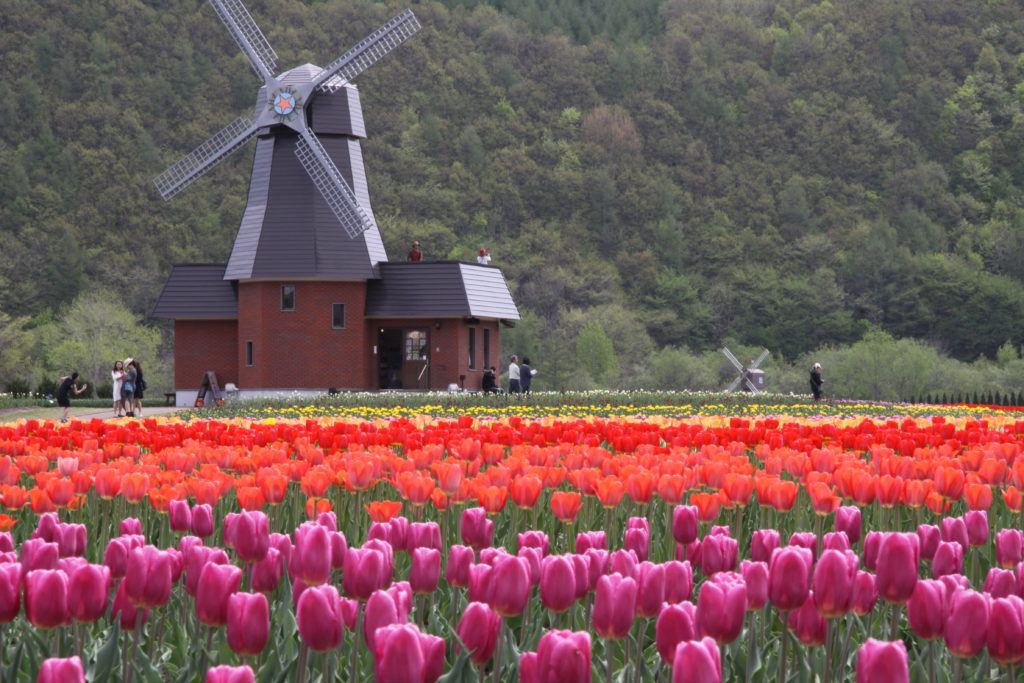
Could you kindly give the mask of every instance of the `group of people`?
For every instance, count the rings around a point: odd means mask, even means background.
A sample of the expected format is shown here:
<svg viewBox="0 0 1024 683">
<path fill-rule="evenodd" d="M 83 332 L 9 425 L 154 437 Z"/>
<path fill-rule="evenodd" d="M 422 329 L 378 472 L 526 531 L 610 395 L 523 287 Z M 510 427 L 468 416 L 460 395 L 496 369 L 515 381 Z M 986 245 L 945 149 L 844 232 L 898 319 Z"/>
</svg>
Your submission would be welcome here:
<svg viewBox="0 0 1024 683">
<path fill-rule="evenodd" d="M 508 369 L 509 384 L 508 389 L 509 394 L 530 393 L 532 380 L 538 371 L 530 366 L 530 358 L 524 357 L 520 363 L 518 356 L 512 355 Z M 501 389 L 496 368 L 492 366 L 484 370 L 481 388 L 484 393 L 501 393 Z"/>
<path fill-rule="evenodd" d="M 142 415 L 142 400 L 147 387 L 141 365 L 138 361 L 130 357 L 123 361 L 119 360 L 114 363 L 111 373 L 114 417 L 137 417 Z"/>
<path fill-rule="evenodd" d="M 420 244 L 418 240 L 412 242 L 412 247 L 407 257 L 409 262 L 420 262 L 423 258 L 423 253 L 420 248 Z M 488 249 L 482 247 L 478 250 L 477 263 L 481 265 L 490 265 L 491 257 Z M 493 369 L 492 367 L 487 370 Z"/>
</svg>

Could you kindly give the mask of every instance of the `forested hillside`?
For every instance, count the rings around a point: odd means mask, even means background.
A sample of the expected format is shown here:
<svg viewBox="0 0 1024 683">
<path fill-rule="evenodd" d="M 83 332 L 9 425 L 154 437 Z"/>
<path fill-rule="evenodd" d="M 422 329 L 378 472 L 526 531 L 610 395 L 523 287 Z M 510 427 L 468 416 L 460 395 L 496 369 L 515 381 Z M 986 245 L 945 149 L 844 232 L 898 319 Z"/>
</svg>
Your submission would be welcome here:
<svg viewBox="0 0 1024 683">
<path fill-rule="evenodd" d="M 521 2 L 451 0 L 412 5 L 425 30 L 358 79 L 369 135 L 364 150 L 372 200 L 391 257 L 399 259 L 416 236 L 430 258 L 468 258 L 485 245 L 509 278 L 526 319 L 511 338 L 520 345 L 540 345 L 551 364 L 612 345 L 608 373 L 635 374 L 657 347 L 710 348 L 728 338 L 794 358 L 827 344 L 852 344 L 871 327 L 922 340 L 964 361 L 1024 341 L 1024 6 L 1012 0 L 966 3 L 959 0 L 682 0 Z M 0 0 L 0 312 L 44 323 L 83 292 L 109 291 L 141 315 L 149 310 L 173 262 L 225 260 L 244 205 L 252 146 L 165 205 L 152 188 L 151 176 L 253 105 L 257 80 L 208 5 L 200 0 Z M 327 62 L 406 5 L 398 2 L 246 0 L 285 65 Z"/>
</svg>

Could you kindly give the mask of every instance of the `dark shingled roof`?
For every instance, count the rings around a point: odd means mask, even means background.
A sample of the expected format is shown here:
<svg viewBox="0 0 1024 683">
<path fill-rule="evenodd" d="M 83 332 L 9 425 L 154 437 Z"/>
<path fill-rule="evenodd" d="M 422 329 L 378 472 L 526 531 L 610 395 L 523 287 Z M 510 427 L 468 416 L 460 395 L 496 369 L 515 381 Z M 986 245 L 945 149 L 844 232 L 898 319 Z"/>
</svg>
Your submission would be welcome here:
<svg viewBox="0 0 1024 683">
<path fill-rule="evenodd" d="M 189 264 L 174 266 L 151 314 L 155 318 L 182 319 L 237 319 L 237 296 L 234 284 L 223 279 L 225 268 L 225 264 Z"/>
<path fill-rule="evenodd" d="M 520 320 L 519 314 L 501 270 L 496 267 L 450 261 L 432 262 L 380 262 L 380 279 L 368 281 L 366 318 L 402 317 L 407 318 L 446 317 L 471 317 L 513 320 Z"/>
</svg>

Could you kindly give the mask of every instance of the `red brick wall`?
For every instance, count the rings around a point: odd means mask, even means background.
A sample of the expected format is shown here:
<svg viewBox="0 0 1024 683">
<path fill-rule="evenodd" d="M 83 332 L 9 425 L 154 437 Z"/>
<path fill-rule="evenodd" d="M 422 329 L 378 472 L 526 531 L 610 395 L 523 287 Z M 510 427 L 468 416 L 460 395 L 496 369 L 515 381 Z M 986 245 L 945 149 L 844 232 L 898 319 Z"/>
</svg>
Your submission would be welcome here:
<svg viewBox="0 0 1024 683">
<path fill-rule="evenodd" d="M 237 354 L 241 389 L 283 388 L 319 388 L 336 387 L 344 389 L 363 388 L 374 385 L 368 384 L 367 353 L 373 342 L 367 340 L 367 324 L 364 317 L 366 290 L 366 282 L 243 282 L 239 283 Z M 281 311 L 281 285 L 295 285 L 295 311 Z M 346 328 L 337 330 L 332 328 L 332 306 L 335 302 L 346 305 Z M 246 366 L 246 341 L 254 342 L 253 367 Z"/>
<path fill-rule="evenodd" d="M 222 389 L 227 382 L 238 383 L 237 324 L 235 320 L 177 320 L 174 324 L 174 389 L 198 389 L 206 371 L 213 370 Z"/>
</svg>

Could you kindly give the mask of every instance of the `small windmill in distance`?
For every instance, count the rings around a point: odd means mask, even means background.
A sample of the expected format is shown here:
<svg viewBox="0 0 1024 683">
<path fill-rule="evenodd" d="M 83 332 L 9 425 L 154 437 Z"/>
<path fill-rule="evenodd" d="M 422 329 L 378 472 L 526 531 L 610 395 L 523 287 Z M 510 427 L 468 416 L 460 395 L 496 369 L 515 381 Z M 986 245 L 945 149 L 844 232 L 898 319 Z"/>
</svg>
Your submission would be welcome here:
<svg viewBox="0 0 1024 683">
<path fill-rule="evenodd" d="M 749 368 L 745 367 L 726 346 L 720 350 L 734 367 L 738 375 L 724 391 L 733 392 L 742 386 L 744 391 L 749 391 L 753 393 L 762 393 L 765 389 L 765 375 L 763 370 L 757 368 L 771 353 L 766 349 L 751 364 Z"/>
</svg>

